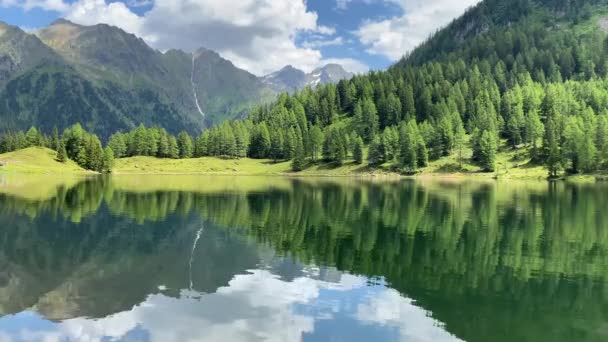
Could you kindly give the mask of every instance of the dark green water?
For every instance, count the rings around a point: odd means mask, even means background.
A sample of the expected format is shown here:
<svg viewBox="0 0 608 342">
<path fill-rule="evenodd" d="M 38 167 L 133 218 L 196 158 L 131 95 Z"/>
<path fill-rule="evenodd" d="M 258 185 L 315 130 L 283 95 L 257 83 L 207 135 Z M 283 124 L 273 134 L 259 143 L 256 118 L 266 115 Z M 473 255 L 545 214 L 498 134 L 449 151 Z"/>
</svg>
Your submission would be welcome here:
<svg viewBox="0 0 608 342">
<path fill-rule="evenodd" d="M 89 180 L 57 188 L 53 195 L 37 199 L 0 193 L 0 340 L 33 341 L 453 341 L 608 341 L 608 187 L 601 185 L 577 185 L 538 183 L 493 183 L 387 182 L 229 178 L 200 178 L 172 188 L 175 178 L 158 178 L 141 184 L 108 179 Z"/>
</svg>

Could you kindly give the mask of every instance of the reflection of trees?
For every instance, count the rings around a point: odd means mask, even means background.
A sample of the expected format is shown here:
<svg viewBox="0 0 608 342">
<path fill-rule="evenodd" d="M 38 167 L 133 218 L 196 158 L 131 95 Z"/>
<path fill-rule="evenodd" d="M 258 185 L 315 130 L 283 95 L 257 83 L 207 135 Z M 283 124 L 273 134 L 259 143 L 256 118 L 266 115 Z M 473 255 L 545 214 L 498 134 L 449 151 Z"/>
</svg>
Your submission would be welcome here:
<svg viewBox="0 0 608 342">
<path fill-rule="evenodd" d="M 385 277 L 393 287 L 414 298 L 459 336 L 471 340 L 505 340 L 518 340 L 549 335 L 555 339 L 592 339 L 590 332 L 608 317 L 608 307 L 604 284 L 608 279 L 608 217 L 605 187 L 544 183 L 540 185 L 479 183 L 444 184 L 411 182 L 391 183 L 350 182 L 346 184 L 293 180 L 291 188 L 278 190 L 220 193 L 169 192 L 135 193 L 112 189 L 111 182 L 98 180 L 86 182 L 64 192 L 50 202 L 34 203 L 1 197 L 3 213 L 19 212 L 34 217 L 38 215 L 65 216 L 77 221 L 105 205 L 115 217 L 129 217 L 146 226 L 136 234 L 145 234 L 147 226 L 171 217 L 188 217 L 192 212 L 227 229 L 242 229 L 282 253 L 291 255 L 304 262 L 314 262 L 365 275 Z M 84 244 L 80 247 L 85 254 L 91 247 Z M 150 233 L 151 245 L 159 242 Z M 84 242 L 88 236 L 79 236 Z"/>
<path fill-rule="evenodd" d="M 33 307 L 52 320 L 79 316 L 100 317 L 126 310 L 144 301 L 147 295 L 158 291 L 158 285 L 164 285 L 170 290 L 167 294 L 176 295 L 179 289 L 189 288 L 190 272 L 188 266 L 193 240 L 202 222 L 191 215 L 170 215 L 159 221 L 149 222 L 144 226 L 133 225 L 133 220 L 128 217 L 113 215 L 103 204 L 111 198 L 108 184 L 98 180 L 84 182 L 73 188 L 59 191 L 57 197 L 47 201 L 37 202 L 0 196 L 0 300 L 0 314 L 13 313 Z M 195 253 L 192 276 L 194 289 L 201 292 L 213 292 L 220 286 L 226 285 L 233 276 L 255 266 L 256 260 L 255 250 L 243 241 L 230 236 L 230 232 L 208 225 Z M 214 260 L 200 267 L 199 260 Z M 225 257 L 230 250 L 230 258 Z"/>
</svg>

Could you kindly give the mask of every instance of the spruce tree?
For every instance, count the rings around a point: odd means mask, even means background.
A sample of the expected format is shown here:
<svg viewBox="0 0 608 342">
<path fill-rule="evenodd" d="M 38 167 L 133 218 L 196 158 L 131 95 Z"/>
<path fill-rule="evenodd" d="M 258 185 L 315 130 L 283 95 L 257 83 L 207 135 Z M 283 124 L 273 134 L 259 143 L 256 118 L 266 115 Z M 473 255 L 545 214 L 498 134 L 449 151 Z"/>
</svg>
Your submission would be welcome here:
<svg viewBox="0 0 608 342">
<path fill-rule="evenodd" d="M 193 154 L 193 142 L 191 137 L 187 132 L 183 131 L 181 132 L 180 132 L 177 138 L 177 142 L 179 151 L 179 157 L 183 159 L 191 158 Z"/>
<path fill-rule="evenodd" d="M 106 147 L 104 151 L 103 162 L 102 172 L 109 173 L 111 172 L 114 166 L 114 153 L 112 149 L 108 146 L 109 147 Z"/>
<path fill-rule="evenodd" d="M 305 167 L 306 159 L 303 143 L 300 139 L 295 142 L 295 147 L 294 156 L 292 162 L 292 170 L 296 172 L 302 171 Z"/>
<path fill-rule="evenodd" d="M 363 153 L 364 143 L 361 137 L 357 136 L 355 139 L 353 150 L 353 158 L 356 164 L 362 164 L 363 162 Z"/>
<path fill-rule="evenodd" d="M 180 155 L 180 152 L 177 140 L 173 135 L 169 135 L 168 141 L 169 141 L 168 157 L 174 159 L 178 159 Z"/>
<path fill-rule="evenodd" d="M 418 133 L 415 127 L 415 121 L 411 121 L 407 124 L 403 124 L 400 129 L 399 136 L 399 143 L 400 147 L 399 162 L 400 167 L 407 172 L 411 173 L 416 171 L 419 163 L 417 154 L 418 150 L 418 144 L 417 137 Z"/>
<path fill-rule="evenodd" d="M 454 146 L 457 152 L 458 156 L 459 167 L 462 169 L 463 165 L 464 152 L 466 136 L 466 133 L 463 126 L 461 120 L 458 125 L 455 127 L 454 140 Z"/>
<path fill-rule="evenodd" d="M 480 158 L 479 162 L 481 167 L 484 171 L 491 172 L 496 170 L 496 163 L 497 141 L 497 137 L 491 130 L 486 130 L 481 134 L 481 138 L 479 143 L 480 151 Z"/>
<path fill-rule="evenodd" d="M 310 131 L 311 154 L 312 159 L 316 162 L 318 159 L 323 145 L 324 137 L 323 133 L 321 130 L 318 126 L 313 126 Z"/>
<path fill-rule="evenodd" d="M 62 163 L 64 163 L 67 161 L 68 157 L 67 158 L 67 153 L 64 142 L 61 139 L 58 144 L 57 153 L 57 160 Z"/>
<path fill-rule="evenodd" d="M 27 147 L 40 146 L 40 136 L 38 131 L 35 127 L 31 127 L 27 132 L 25 136 L 26 140 L 26 145 Z"/>
</svg>

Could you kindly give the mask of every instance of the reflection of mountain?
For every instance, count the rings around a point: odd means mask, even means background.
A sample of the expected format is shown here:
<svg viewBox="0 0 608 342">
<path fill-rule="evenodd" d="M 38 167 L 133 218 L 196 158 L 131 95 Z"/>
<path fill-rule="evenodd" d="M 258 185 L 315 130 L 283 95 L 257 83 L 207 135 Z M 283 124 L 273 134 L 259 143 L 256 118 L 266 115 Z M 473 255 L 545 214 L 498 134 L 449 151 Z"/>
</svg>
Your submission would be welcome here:
<svg viewBox="0 0 608 342">
<path fill-rule="evenodd" d="M 146 275 L 164 260 L 187 260 L 199 220 L 194 214 L 217 226 L 215 235 L 232 237 L 246 234 L 281 254 L 291 256 L 302 263 L 336 267 L 341 270 L 373 277 L 381 277 L 402 294 L 413 298 L 458 337 L 471 341 L 552 340 L 604 340 L 605 322 L 608 318 L 608 303 L 605 299 L 608 257 L 608 214 L 604 209 L 608 204 L 604 186 L 584 186 L 561 184 L 519 184 L 471 183 L 449 184 L 405 182 L 383 183 L 290 180 L 291 186 L 271 189 L 223 192 L 156 191 L 139 193 L 120 190 L 113 182 L 89 181 L 61 193 L 54 200 L 35 202 L 0 196 L 0 220 L 12 220 L 16 212 L 34 217 L 33 222 L 46 222 L 52 216 L 81 220 L 90 232 L 54 238 L 54 230 L 39 230 L 36 237 L 25 218 L 19 227 L 2 233 L 0 245 L 11 267 L 30 272 L 20 277 L 26 282 L 45 276 L 41 262 L 72 268 L 70 273 L 57 266 L 57 279 L 83 278 L 82 294 L 94 288 L 93 283 L 111 283 L 105 275 L 95 278 L 102 265 L 136 264 L 143 269 L 138 274 L 135 267 L 121 269 L 134 275 L 115 272 L 117 279 L 130 279 L 139 285 L 137 299 L 116 302 L 138 304 L 159 285 L 167 285 L 170 289 L 187 288 L 187 281 L 171 283 L 171 279 L 183 279 L 178 270 L 160 270 L 156 276 Z M 245 251 L 242 261 L 226 267 L 216 264 L 203 279 L 211 279 L 218 269 L 225 269 L 226 276 L 210 280 L 216 287 L 195 289 L 210 292 L 254 266 L 244 260 L 261 260 L 247 243 L 212 243 L 218 252 L 195 260 L 205 260 L 205 267 L 232 257 L 235 251 Z M 301 270 L 292 272 L 288 264 L 274 263 L 272 268 L 287 279 L 299 279 Z M 38 298 L 67 283 L 59 280 L 32 297 Z M 88 253 L 95 254 L 95 263 L 69 263 Z M 143 224 L 144 229 L 133 230 L 131 218 Z M 142 245 L 137 250 L 129 244 L 126 236 Z M 327 274 L 322 279 L 338 279 L 338 274 Z M 110 247 L 100 252 L 100 242 Z M 19 304 L 22 309 L 37 302 Z M 201 244 L 197 252 L 209 249 Z M 45 240 L 57 242 L 46 247 Z M 11 272 L 2 279 L 13 279 Z M 305 271 L 314 274 L 314 268 Z"/>
<path fill-rule="evenodd" d="M 188 262 L 194 238 L 201 221 L 192 217 L 169 216 L 162 222 L 152 222 L 143 227 L 133 225 L 132 220 L 109 215 L 103 206 L 98 213 L 85 218 L 78 225 L 44 214 L 34 221 L 18 216 L 0 215 L 2 253 L 0 257 L 2 268 L 0 288 L 0 308 L 3 313 L 14 313 L 32 307 L 51 319 L 63 319 L 81 316 L 100 317 L 126 310 L 143 301 L 149 293 L 157 293 L 159 285 L 165 287 L 176 296 L 180 289 L 188 288 L 190 273 Z M 192 281 L 195 290 L 202 292 L 214 292 L 218 287 L 226 284 L 233 276 L 255 266 L 256 252 L 249 244 L 209 224 L 198 243 L 193 260 Z"/>
</svg>

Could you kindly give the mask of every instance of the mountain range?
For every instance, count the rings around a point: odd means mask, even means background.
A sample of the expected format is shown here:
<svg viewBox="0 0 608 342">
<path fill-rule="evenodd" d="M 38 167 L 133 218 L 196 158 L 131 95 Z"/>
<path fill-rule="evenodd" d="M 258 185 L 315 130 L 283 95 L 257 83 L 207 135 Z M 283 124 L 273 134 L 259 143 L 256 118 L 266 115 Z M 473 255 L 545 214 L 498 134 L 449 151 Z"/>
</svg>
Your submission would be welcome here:
<svg viewBox="0 0 608 342">
<path fill-rule="evenodd" d="M 192 52 L 173 50 L 162 52 L 151 48 L 141 38 L 109 25 L 82 26 L 60 18 L 48 26 L 31 32 L 0 22 L 0 131 L 25 129 L 33 125 L 49 131 L 55 126 L 61 129 L 77 122 L 104 138 L 118 130 L 128 130 L 142 123 L 149 126 L 159 125 L 174 133 L 185 130 L 193 134 L 227 119 L 243 117 L 253 105 L 272 101 L 281 92 L 292 92 L 306 87 L 335 82 L 353 76 L 338 65 L 332 64 L 307 74 L 290 66 L 265 77 L 258 77 L 237 67 L 214 51 L 202 48 Z"/>
<path fill-rule="evenodd" d="M 278 71 L 270 74 L 262 78 L 263 83 L 280 92 L 292 92 L 303 89 L 308 86 L 314 87 L 327 84 L 340 82 L 340 80 L 353 78 L 354 74 L 346 71 L 339 64 L 329 64 L 324 67 L 315 69 L 310 73 L 306 73 L 289 65 Z"/>
</svg>

